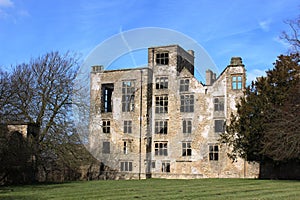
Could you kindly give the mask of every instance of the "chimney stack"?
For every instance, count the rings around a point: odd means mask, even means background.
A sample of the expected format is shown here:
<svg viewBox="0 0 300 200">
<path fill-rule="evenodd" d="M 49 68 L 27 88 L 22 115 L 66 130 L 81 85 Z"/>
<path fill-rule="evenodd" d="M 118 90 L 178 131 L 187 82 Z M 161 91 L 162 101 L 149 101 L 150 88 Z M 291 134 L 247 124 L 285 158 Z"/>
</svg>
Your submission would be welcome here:
<svg viewBox="0 0 300 200">
<path fill-rule="evenodd" d="M 96 66 L 92 66 L 92 72 L 102 72 L 104 69 L 103 65 L 99 65 L 99 67 L 97 64 Z"/>
<path fill-rule="evenodd" d="M 195 51 L 191 50 L 186 51 L 191 55 L 194 56 L 194 52 Z"/>
<path fill-rule="evenodd" d="M 213 70 L 212 72 L 209 68 L 207 71 L 206 69 L 206 85 L 211 85 L 215 82 L 216 78 L 216 73 L 213 73 Z"/>
</svg>

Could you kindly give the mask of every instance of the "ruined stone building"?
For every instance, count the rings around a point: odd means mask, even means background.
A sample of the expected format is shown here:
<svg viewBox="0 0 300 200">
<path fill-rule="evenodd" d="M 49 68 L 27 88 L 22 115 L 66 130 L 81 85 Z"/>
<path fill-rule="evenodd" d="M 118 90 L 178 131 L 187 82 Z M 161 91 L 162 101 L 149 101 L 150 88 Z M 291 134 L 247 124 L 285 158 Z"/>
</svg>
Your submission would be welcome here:
<svg viewBox="0 0 300 200">
<path fill-rule="evenodd" d="M 241 159 L 234 163 L 228 158 L 227 153 L 230 149 L 225 145 L 218 142 L 219 134 L 225 131 L 224 124 L 229 121 L 230 114 L 236 110 L 235 106 L 245 88 L 246 80 L 245 68 L 240 57 L 233 57 L 228 65 L 218 77 L 211 70 L 207 69 L 206 74 L 206 84 L 199 82 L 194 76 L 194 52 L 190 50 L 186 51 L 178 45 L 172 45 L 148 48 L 148 66 L 144 68 L 123 69 L 115 70 L 106 70 L 101 66 L 93 66 L 91 74 L 91 95 L 90 142 L 100 161 L 118 173 L 119 177 L 130 178 L 144 178 L 148 177 L 163 178 L 194 178 L 217 177 L 256 177 L 258 173 L 258 167 Z"/>
</svg>

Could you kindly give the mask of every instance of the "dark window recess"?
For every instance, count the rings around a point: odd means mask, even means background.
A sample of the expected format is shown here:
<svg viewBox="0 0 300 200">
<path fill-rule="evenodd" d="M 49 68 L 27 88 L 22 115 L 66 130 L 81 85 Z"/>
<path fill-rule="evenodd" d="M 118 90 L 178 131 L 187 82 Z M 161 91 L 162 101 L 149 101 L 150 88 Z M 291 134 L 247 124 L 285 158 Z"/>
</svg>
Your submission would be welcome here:
<svg viewBox="0 0 300 200">
<path fill-rule="evenodd" d="M 110 152 L 110 142 L 103 142 L 103 144 L 102 153 L 107 154 L 111 153 Z"/>
<path fill-rule="evenodd" d="M 128 154 L 128 142 L 124 141 L 123 144 L 123 152 L 124 154 Z"/>
<path fill-rule="evenodd" d="M 184 79 L 180 80 L 180 92 L 185 92 L 189 91 L 189 79 Z"/>
<path fill-rule="evenodd" d="M 217 97 L 219 98 L 215 98 L 214 101 L 214 111 L 224 111 L 224 98 L 222 97 Z"/>
<path fill-rule="evenodd" d="M 156 142 L 155 145 L 155 155 L 158 156 L 167 156 L 168 154 L 167 142 Z"/>
<path fill-rule="evenodd" d="M 123 161 L 125 162 L 121 162 L 120 165 L 120 170 L 123 171 L 128 172 L 132 171 L 132 162 Z"/>
<path fill-rule="evenodd" d="M 162 167 L 161 171 L 164 172 L 170 172 L 170 162 L 168 161 L 162 161 Z"/>
<path fill-rule="evenodd" d="M 164 65 L 168 65 L 169 63 L 169 53 L 165 52 L 161 53 L 157 53 L 156 56 L 156 64 Z"/>
<path fill-rule="evenodd" d="M 135 97 L 135 81 L 131 80 L 129 81 L 123 81 L 122 84 L 122 112 L 133 112 L 135 104 L 134 105 Z"/>
<path fill-rule="evenodd" d="M 215 120 L 215 132 L 218 133 L 218 132 L 223 133 L 225 130 L 225 124 L 224 120 Z"/>
<path fill-rule="evenodd" d="M 210 161 L 215 160 L 215 161 L 219 160 L 219 149 L 218 145 L 209 145 L 209 160 L 212 160 Z"/>
<path fill-rule="evenodd" d="M 191 134 L 192 132 L 192 121 L 190 120 L 183 120 L 183 133 L 186 134 Z"/>
<path fill-rule="evenodd" d="M 108 120 L 103 120 L 102 123 L 102 127 L 103 133 L 110 133 L 110 121 Z"/>
<path fill-rule="evenodd" d="M 156 78 L 156 89 L 167 89 L 168 87 L 168 78 L 166 77 L 158 77 L 160 78 Z"/>
<path fill-rule="evenodd" d="M 166 121 L 155 121 L 155 134 L 167 134 L 168 130 L 168 122 Z"/>
<path fill-rule="evenodd" d="M 112 94 L 114 90 L 114 85 L 112 84 L 102 84 L 101 87 L 102 96 L 101 97 L 101 112 L 112 112 Z"/>
<path fill-rule="evenodd" d="M 191 156 L 192 154 L 191 142 L 183 142 L 182 145 L 182 156 Z"/>
<path fill-rule="evenodd" d="M 156 96 L 155 99 L 155 113 L 168 113 L 168 96 L 164 96 L 166 95 L 162 96 Z"/>
<path fill-rule="evenodd" d="M 124 121 L 124 133 L 132 133 L 132 121 Z"/>
</svg>

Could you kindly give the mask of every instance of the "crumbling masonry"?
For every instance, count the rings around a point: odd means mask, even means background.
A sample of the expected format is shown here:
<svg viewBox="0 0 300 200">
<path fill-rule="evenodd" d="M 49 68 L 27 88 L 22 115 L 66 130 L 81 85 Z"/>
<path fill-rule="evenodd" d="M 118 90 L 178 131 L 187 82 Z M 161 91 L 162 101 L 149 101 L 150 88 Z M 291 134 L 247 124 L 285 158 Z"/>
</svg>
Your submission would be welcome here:
<svg viewBox="0 0 300 200">
<path fill-rule="evenodd" d="M 144 68 L 139 68 L 115 70 L 106 70 L 101 66 L 93 66 L 91 74 L 91 97 L 90 140 L 91 148 L 98 156 L 97 158 L 117 174 L 116 178 L 145 178 L 149 177 L 162 178 L 194 178 L 217 177 L 258 177 L 258 164 L 248 163 L 241 159 L 233 163 L 226 154 L 231 150 L 225 145 L 218 142 L 219 134 L 224 131 L 224 124 L 229 121 L 230 114 L 236 111 L 235 104 L 244 93 L 246 77 L 245 70 L 241 57 L 233 57 L 230 63 L 218 77 L 210 70 L 206 70 L 206 85 L 200 83 L 194 76 L 194 54 L 192 50 L 186 51 L 177 45 L 153 47 L 148 49 L 148 66 Z"/>
</svg>

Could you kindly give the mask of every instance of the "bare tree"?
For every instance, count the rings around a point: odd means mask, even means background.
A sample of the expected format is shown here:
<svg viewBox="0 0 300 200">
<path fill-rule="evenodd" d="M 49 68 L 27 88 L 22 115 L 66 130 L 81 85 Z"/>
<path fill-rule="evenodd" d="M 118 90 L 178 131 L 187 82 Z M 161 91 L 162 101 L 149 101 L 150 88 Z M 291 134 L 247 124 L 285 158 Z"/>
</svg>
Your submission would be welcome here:
<svg viewBox="0 0 300 200">
<path fill-rule="evenodd" d="M 69 52 L 62 54 L 58 52 L 51 52 L 32 60 L 28 63 L 18 65 L 13 68 L 11 74 L 1 73 L 1 83 L 0 92 L 4 94 L 0 99 L 1 113 L 1 117 L 4 122 L 18 121 L 36 124 L 39 128 L 39 133 L 34 142 L 35 144 L 36 171 L 43 168 L 46 174 L 55 168 L 56 170 L 75 169 L 80 167 L 79 163 L 86 159 L 90 159 L 91 157 L 88 152 L 83 149 L 80 141 L 75 130 L 71 112 L 72 100 L 73 89 L 73 85 L 79 65 L 79 60 L 77 56 Z"/>
<path fill-rule="evenodd" d="M 290 29 L 290 32 L 283 31 L 280 38 L 285 40 L 291 45 L 291 49 L 290 50 L 295 53 L 295 52 L 299 52 L 300 48 L 300 16 L 297 17 L 299 18 L 292 20 L 287 20 L 285 23 L 289 25 Z"/>
</svg>

